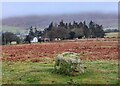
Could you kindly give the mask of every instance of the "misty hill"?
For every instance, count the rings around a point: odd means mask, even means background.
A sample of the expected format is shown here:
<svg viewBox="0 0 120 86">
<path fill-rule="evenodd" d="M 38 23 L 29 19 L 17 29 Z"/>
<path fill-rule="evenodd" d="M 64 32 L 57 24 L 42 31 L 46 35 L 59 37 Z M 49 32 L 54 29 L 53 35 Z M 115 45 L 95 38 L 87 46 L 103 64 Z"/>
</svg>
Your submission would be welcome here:
<svg viewBox="0 0 120 86">
<path fill-rule="evenodd" d="M 118 24 L 117 26 L 118 17 L 117 19 L 117 14 L 113 13 L 109 14 L 99 13 L 83 13 L 81 14 L 70 14 L 66 15 L 68 14 L 64 15 L 53 15 L 37 16 L 29 16 L 15 17 L 7 18 L 2 20 L 2 25 L 9 26 L 19 27 L 25 29 L 31 27 L 29 26 L 34 26 L 38 28 L 43 29 L 47 27 L 48 27 L 48 26 L 51 22 L 55 22 L 58 23 L 61 19 L 65 20 L 63 21 L 68 23 L 69 22 L 73 23 L 71 22 L 75 21 L 79 22 L 82 21 L 86 21 L 88 24 L 91 20 L 99 24 L 102 24 L 104 28 L 117 28 Z"/>
</svg>

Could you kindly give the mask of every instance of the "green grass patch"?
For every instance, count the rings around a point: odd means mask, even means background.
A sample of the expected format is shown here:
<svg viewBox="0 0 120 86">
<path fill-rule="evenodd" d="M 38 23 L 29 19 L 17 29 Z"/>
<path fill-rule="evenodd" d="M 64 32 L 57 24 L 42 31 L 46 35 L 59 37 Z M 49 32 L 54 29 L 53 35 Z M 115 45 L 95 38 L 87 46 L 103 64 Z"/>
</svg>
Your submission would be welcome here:
<svg viewBox="0 0 120 86">
<path fill-rule="evenodd" d="M 106 36 L 104 37 L 109 37 L 110 38 L 114 37 L 118 37 L 118 32 L 112 32 L 110 33 L 105 33 Z"/>
<path fill-rule="evenodd" d="M 23 28 L 11 26 L 8 26 L 4 25 L 2 27 L 2 31 L 15 33 L 25 33 L 27 31 Z"/>
<path fill-rule="evenodd" d="M 84 61 L 83 63 L 87 68 L 85 69 L 85 73 L 78 76 L 70 76 L 58 74 L 53 72 L 54 67 L 54 63 L 47 63 L 36 62 L 34 63 L 30 61 L 22 62 L 13 62 L 7 61 L 3 62 L 2 67 L 3 65 L 2 72 L 2 84 L 67 84 L 71 82 L 73 83 L 80 84 L 116 84 L 118 80 L 117 81 L 118 75 L 118 61 L 114 61 L 110 60 L 109 61 L 103 60 L 101 61 Z"/>
</svg>

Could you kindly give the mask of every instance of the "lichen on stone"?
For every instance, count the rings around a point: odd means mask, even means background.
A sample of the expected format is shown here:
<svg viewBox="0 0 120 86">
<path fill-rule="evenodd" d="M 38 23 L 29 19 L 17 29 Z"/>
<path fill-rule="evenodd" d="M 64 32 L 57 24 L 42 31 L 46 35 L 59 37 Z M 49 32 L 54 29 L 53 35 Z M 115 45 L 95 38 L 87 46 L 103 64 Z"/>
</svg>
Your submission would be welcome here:
<svg viewBox="0 0 120 86">
<path fill-rule="evenodd" d="M 84 73 L 84 68 L 82 66 L 80 58 L 80 55 L 76 53 L 72 52 L 65 52 L 61 54 L 60 54 L 55 58 L 55 62 L 54 69 L 57 73 L 61 73 L 67 75 L 78 75 L 82 73 Z"/>
</svg>

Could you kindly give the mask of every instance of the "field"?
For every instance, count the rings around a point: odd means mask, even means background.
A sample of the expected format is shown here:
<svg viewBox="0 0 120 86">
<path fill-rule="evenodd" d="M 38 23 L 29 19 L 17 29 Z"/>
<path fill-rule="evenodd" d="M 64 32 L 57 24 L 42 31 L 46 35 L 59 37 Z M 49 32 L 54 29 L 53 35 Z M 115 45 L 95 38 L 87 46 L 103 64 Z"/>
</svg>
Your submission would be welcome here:
<svg viewBox="0 0 120 86">
<path fill-rule="evenodd" d="M 120 80 L 118 77 L 118 52 L 120 51 L 118 48 L 118 41 L 114 39 L 92 39 L 86 40 L 88 39 L 82 39 L 84 40 L 80 40 L 74 41 L 75 40 L 68 41 L 54 42 L 44 43 L 28 44 L 24 44 L 7 46 L 3 46 L 2 52 L 3 58 L 0 60 L 4 61 L 2 63 L 2 84 L 71 84 L 69 83 L 76 84 L 115 84 Z M 80 57 L 84 66 L 88 68 L 85 69 L 85 73 L 78 76 L 68 76 L 54 73 L 53 71 L 54 67 L 54 57 L 58 54 L 64 52 L 75 52 L 81 55 L 80 56 Z"/>
<path fill-rule="evenodd" d="M 113 32 L 109 33 L 104 33 L 107 35 L 104 37 L 110 37 L 108 38 L 114 37 L 118 37 L 120 33 L 116 32 Z"/>
<path fill-rule="evenodd" d="M 3 25 L 2 27 L 2 31 L 5 32 L 20 33 L 25 34 L 26 30 L 23 28 L 11 26 Z"/>
</svg>

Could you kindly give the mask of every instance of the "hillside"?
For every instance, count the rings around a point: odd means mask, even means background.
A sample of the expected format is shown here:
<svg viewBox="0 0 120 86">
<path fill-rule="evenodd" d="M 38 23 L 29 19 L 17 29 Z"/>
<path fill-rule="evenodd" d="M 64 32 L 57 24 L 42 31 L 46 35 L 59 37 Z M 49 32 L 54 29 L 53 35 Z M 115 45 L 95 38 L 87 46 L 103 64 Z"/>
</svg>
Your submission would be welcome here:
<svg viewBox="0 0 120 86">
<path fill-rule="evenodd" d="M 22 33 L 20 34 L 26 33 L 26 29 L 22 29 L 21 27 L 10 26 L 4 25 L 2 27 L 2 31 L 4 32 L 9 31 L 7 32 L 18 33 Z"/>
<path fill-rule="evenodd" d="M 99 24 L 102 24 L 104 28 L 117 28 L 118 25 L 117 24 L 118 19 L 117 18 L 117 14 L 112 14 L 114 13 L 109 14 L 99 13 L 84 13 L 80 14 L 76 14 L 60 15 L 53 15 L 37 16 L 27 16 L 15 17 L 7 18 L 2 20 L 2 25 L 8 26 L 21 27 L 21 29 L 25 29 L 30 27 L 31 26 L 35 26 L 39 29 L 43 29 L 47 27 L 52 21 L 58 23 L 62 18 L 64 21 L 65 22 L 71 22 L 76 21 L 78 22 L 83 21 L 87 21 L 85 22 L 89 23 L 89 21 L 93 20 L 95 22 Z"/>
</svg>

